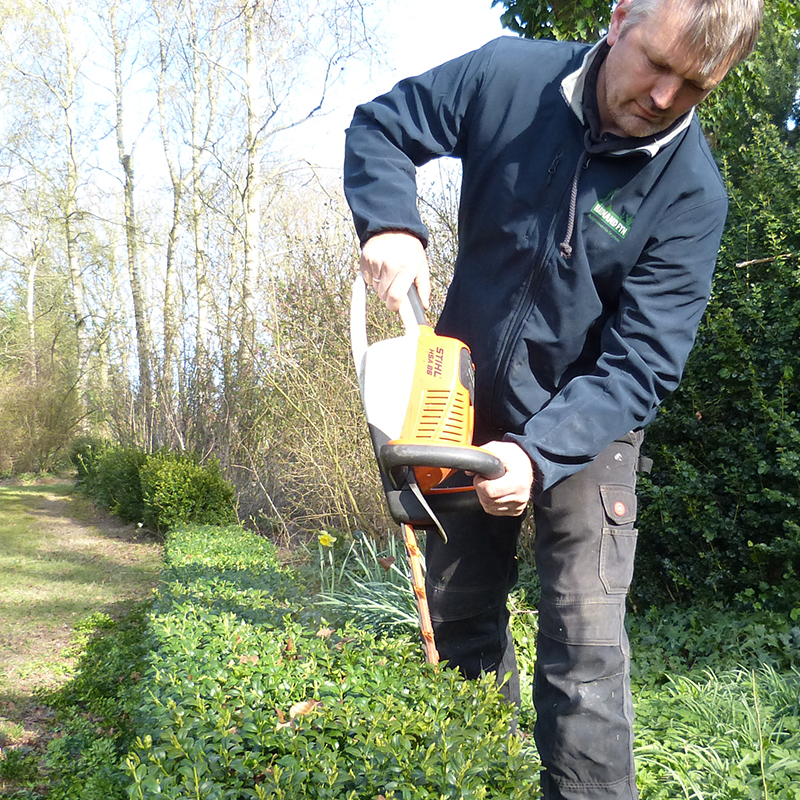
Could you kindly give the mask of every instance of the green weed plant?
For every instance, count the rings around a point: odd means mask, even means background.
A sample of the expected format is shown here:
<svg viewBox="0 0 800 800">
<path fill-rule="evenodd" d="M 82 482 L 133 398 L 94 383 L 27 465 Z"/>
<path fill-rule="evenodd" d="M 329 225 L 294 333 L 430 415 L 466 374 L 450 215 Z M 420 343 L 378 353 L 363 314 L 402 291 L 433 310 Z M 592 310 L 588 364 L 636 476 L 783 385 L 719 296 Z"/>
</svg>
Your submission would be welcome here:
<svg viewBox="0 0 800 800">
<path fill-rule="evenodd" d="M 74 439 L 70 446 L 69 459 L 76 472 L 76 482 L 87 494 L 94 495 L 97 491 L 97 483 L 100 460 L 103 454 L 111 445 L 105 440 L 95 437 L 85 436 Z"/>
<path fill-rule="evenodd" d="M 744 798 L 800 800 L 800 672 L 795 668 L 781 675 L 769 666 L 758 669 L 737 669 L 718 674 L 711 672 L 692 678 L 683 676 L 670 679 L 665 688 L 640 692 L 637 699 L 638 745 L 636 752 L 642 796 L 652 800 L 740 800 Z"/>
<path fill-rule="evenodd" d="M 398 535 L 389 535 L 382 546 L 367 534 L 358 531 L 336 552 L 333 545 L 326 547 L 320 542 L 321 555 L 319 560 L 321 592 L 317 602 L 344 620 L 348 619 L 361 628 L 377 634 L 388 632 L 415 634 L 418 629 L 418 618 L 405 549 Z"/>
</svg>

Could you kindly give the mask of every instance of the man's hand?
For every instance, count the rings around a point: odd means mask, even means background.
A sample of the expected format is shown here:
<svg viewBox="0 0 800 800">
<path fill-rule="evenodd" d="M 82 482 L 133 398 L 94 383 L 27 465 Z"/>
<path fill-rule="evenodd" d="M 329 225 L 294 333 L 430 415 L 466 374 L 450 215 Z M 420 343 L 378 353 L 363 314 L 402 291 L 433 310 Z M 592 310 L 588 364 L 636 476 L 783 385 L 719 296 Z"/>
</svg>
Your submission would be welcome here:
<svg viewBox="0 0 800 800">
<path fill-rule="evenodd" d="M 360 268 L 366 283 L 374 288 L 389 310 L 396 312 L 407 295 L 411 285 L 415 283 L 424 308 L 429 307 L 430 291 L 429 267 L 422 242 L 414 235 L 402 232 L 386 232 L 371 237 L 363 246 L 360 262 Z"/>
<path fill-rule="evenodd" d="M 513 442 L 492 441 L 481 447 L 496 456 L 503 464 L 506 470 L 505 475 L 492 480 L 476 475 L 473 482 L 482 506 L 487 513 L 497 516 L 519 516 L 524 512 L 529 500 L 534 475 L 532 463 L 525 451 Z"/>
</svg>

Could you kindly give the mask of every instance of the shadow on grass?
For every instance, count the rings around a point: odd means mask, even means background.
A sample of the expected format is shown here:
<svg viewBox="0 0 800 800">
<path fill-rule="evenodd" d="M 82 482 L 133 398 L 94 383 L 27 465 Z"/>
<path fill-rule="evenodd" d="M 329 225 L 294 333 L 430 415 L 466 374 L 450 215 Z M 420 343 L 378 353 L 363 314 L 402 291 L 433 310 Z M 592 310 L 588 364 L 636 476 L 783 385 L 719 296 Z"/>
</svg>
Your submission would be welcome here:
<svg viewBox="0 0 800 800">
<path fill-rule="evenodd" d="M 134 734 L 133 718 L 146 656 L 150 646 L 146 621 L 150 603 L 118 604 L 115 619 L 99 620 L 96 630 L 83 641 L 73 676 L 57 691 L 28 693 L 9 691 L 0 693 L 0 719 L 16 725 L 22 733 L 14 740 L 0 733 L 0 797 L 33 798 L 43 795 L 96 800 L 124 800 L 126 778 L 119 764 L 130 748 Z"/>
<path fill-rule="evenodd" d="M 74 482 L 63 479 L 24 484 L 8 481 L 0 483 L 0 738 L 0 798 L 29 788 L 34 797 L 43 786 L 42 777 L 15 783 L 11 778 L 21 754 L 41 756 L 57 729 L 63 738 L 67 719 L 94 723 L 101 707 L 114 692 L 121 692 L 136 673 L 129 656 L 113 655 L 130 651 L 130 642 L 123 647 L 114 643 L 124 628 L 126 637 L 138 637 L 140 650 L 146 627 L 136 621 L 142 601 L 156 584 L 162 564 L 161 552 L 154 546 L 162 540 L 95 509 L 89 500 L 75 493 Z M 93 622 L 99 625 L 99 638 L 86 638 Z M 88 698 L 86 702 L 75 699 L 82 693 Z M 54 767 L 48 767 L 48 784 Z"/>
</svg>

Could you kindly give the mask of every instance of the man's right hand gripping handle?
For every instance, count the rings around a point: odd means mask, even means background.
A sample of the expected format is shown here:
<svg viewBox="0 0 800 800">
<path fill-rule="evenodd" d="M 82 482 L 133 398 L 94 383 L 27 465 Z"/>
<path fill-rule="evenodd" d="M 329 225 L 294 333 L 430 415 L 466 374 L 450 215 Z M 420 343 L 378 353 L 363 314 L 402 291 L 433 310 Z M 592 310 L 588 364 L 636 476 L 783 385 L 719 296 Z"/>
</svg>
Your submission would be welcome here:
<svg viewBox="0 0 800 800">
<path fill-rule="evenodd" d="M 412 284 L 416 284 L 419 295 L 424 307 L 428 309 L 430 296 L 430 279 L 428 262 L 422 242 L 414 235 L 399 231 L 391 231 L 374 235 L 364 243 L 360 260 L 360 268 L 366 284 L 373 287 L 390 311 L 397 311 L 406 296 Z"/>
</svg>

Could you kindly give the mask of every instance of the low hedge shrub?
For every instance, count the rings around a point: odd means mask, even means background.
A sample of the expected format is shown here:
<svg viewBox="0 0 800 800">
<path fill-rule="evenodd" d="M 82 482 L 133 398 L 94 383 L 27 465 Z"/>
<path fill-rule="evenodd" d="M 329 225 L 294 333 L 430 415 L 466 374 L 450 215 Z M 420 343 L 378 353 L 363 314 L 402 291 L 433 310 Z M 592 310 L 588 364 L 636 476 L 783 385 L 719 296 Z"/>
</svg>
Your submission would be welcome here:
<svg viewBox="0 0 800 800">
<path fill-rule="evenodd" d="M 148 457 L 139 470 L 142 490 L 144 523 L 152 529 L 164 532 L 181 523 L 198 523 L 212 525 L 227 525 L 236 522 L 236 504 L 234 487 L 223 475 L 219 464 L 215 459 L 202 465 L 193 454 L 161 452 Z"/>
<path fill-rule="evenodd" d="M 331 798 L 357 800 L 500 798 L 528 798 L 537 779 L 537 760 L 520 739 L 508 735 L 511 713 L 491 680 L 465 682 L 453 671 L 421 665 L 421 648 L 413 638 L 378 638 L 348 625 L 336 632 L 311 610 L 294 574 L 278 565 L 272 545 L 243 529 L 181 526 L 167 536 L 165 577 L 151 617 L 152 657 L 140 685 L 144 688 L 137 726 L 140 735 L 128 759 L 130 798 Z"/>
<path fill-rule="evenodd" d="M 194 523 L 225 526 L 236 522 L 236 495 L 232 483 L 226 480 L 217 460 L 201 463 L 196 455 L 163 451 L 150 455 L 136 449 L 118 447 L 102 441 L 88 438 L 75 441 L 70 459 L 77 469 L 77 485 L 96 502 L 127 522 L 141 522 L 156 531 L 164 532 L 181 523 Z"/>
<path fill-rule="evenodd" d="M 97 501 L 126 522 L 141 522 L 145 511 L 140 475 L 140 471 L 147 459 L 147 454 L 131 448 L 107 448 L 99 459 L 94 496 Z"/>
</svg>

